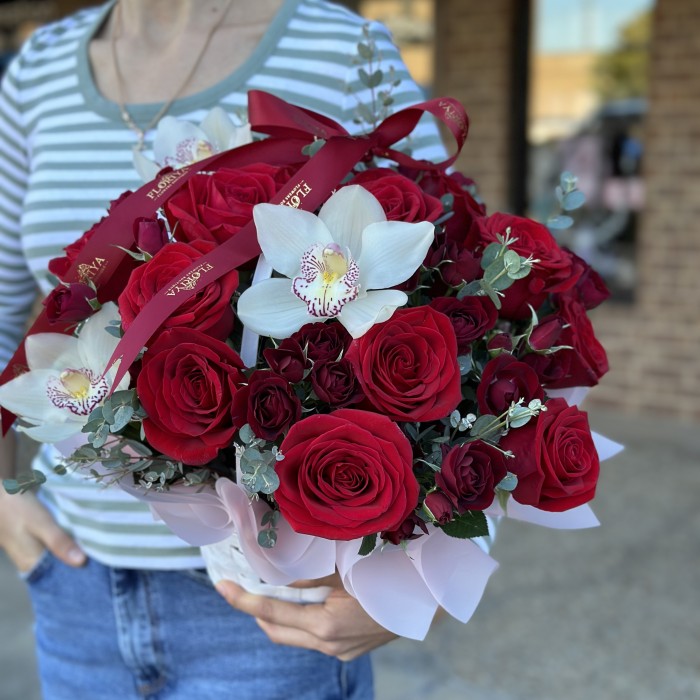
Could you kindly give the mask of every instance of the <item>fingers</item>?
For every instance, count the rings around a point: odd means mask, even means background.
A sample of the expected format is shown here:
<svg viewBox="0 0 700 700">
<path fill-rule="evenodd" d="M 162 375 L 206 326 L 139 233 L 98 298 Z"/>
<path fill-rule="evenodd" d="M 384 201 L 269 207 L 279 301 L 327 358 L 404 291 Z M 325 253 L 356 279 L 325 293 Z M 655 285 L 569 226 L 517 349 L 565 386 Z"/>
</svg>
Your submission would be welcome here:
<svg viewBox="0 0 700 700">
<path fill-rule="evenodd" d="M 220 581 L 215 585 L 218 591 L 230 605 L 241 611 L 261 620 L 289 627 L 304 628 L 314 624 L 318 612 L 322 605 L 303 605 L 249 593 L 239 586 L 229 581 Z"/>
<path fill-rule="evenodd" d="M 27 525 L 29 532 L 38 540 L 55 556 L 69 566 L 78 567 L 83 565 L 87 557 L 74 541 L 54 520 L 49 511 L 36 501 L 37 507 L 33 509 L 32 516 Z"/>
<path fill-rule="evenodd" d="M 314 579 L 300 580 L 288 585 L 294 588 L 309 588 L 325 586 L 336 588 L 342 588 L 343 586 L 342 581 L 338 572 L 325 577 Z"/>
</svg>

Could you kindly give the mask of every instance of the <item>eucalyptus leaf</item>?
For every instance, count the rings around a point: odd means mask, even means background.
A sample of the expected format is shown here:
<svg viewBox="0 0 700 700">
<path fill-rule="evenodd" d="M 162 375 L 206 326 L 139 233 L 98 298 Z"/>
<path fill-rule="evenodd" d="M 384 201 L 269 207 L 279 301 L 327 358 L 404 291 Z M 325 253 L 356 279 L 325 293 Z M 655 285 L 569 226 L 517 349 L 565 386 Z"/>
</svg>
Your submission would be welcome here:
<svg viewBox="0 0 700 700">
<path fill-rule="evenodd" d="M 510 472 L 507 472 L 506 476 L 500 481 L 496 488 L 500 490 L 508 492 L 512 492 L 516 488 L 518 483 L 518 479 L 516 475 Z"/>
<path fill-rule="evenodd" d="M 269 549 L 273 548 L 276 544 L 277 540 L 277 532 L 273 529 L 267 529 L 259 531 L 257 539 L 258 543 L 261 547 Z"/>
<path fill-rule="evenodd" d="M 512 278 L 512 275 L 518 272 L 522 266 L 522 258 L 516 251 L 508 249 L 504 254 L 503 259 L 503 265 L 508 276 Z"/>
<path fill-rule="evenodd" d="M 481 261 L 481 266 L 484 270 L 491 266 L 503 254 L 504 248 L 500 243 L 491 243 L 484 250 Z"/>
<path fill-rule="evenodd" d="M 485 414 L 480 416 L 479 416 L 472 426 L 470 433 L 473 438 L 481 439 L 492 438 L 499 434 L 501 429 L 500 425 L 500 421 L 498 417 L 493 415 Z"/>
<path fill-rule="evenodd" d="M 365 60 L 371 60 L 374 56 L 374 52 L 372 48 L 367 44 L 363 42 L 359 42 L 357 46 L 359 56 Z"/>
<path fill-rule="evenodd" d="M 566 211 L 572 211 L 578 209 L 585 203 L 586 199 L 584 193 L 579 190 L 575 190 L 565 195 L 562 204 L 562 209 Z"/>
<path fill-rule="evenodd" d="M 465 285 L 461 288 L 457 294 L 457 299 L 460 300 L 468 296 L 474 296 L 478 295 L 481 290 L 482 292 L 482 285 L 480 284 L 481 280 L 475 280 Z"/>
<path fill-rule="evenodd" d="M 556 216 L 549 219 L 546 224 L 549 229 L 556 230 L 564 230 L 570 228 L 573 224 L 573 219 L 569 216 L 565 215 Z"/>
<path fill-rule="evenodd" d="M 509 426 L 512 428 L 518 428 L 527 424 L 532 417 L 532 412 L 529 408 L 522 406 L 514 406 L 509 412 Z"/>
<path fill-rule="evenodd" d="M 252 429 L 249 424 L 245 424 L 239 431 L 239 439 L 246 445 L 250 443 L 255 437 Z"/>
<path fill-rule="evenodd" d="M 127 426 L 133 417 L 134 409 L 129 405 L 121 405 L 115 410 L 113 423 L 110 427 L 111 432 L 114 433 L 121 431 Z"/>
</svg>

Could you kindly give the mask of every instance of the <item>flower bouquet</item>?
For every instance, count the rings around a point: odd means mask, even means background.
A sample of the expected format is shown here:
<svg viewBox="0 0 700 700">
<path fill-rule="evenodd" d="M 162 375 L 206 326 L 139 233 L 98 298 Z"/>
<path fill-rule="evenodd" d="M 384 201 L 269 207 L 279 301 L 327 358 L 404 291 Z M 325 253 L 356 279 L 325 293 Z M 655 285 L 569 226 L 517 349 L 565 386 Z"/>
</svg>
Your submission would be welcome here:
<svg viewBox="0 0 700 700">
<path fill-rule="evenodd" d="M 18 416 L 18 428 L 37 440 L 60 444 L 68 456 L 58 469 L 77 468 L 94 478 L 115 483 L 142 499 L 180 536 L 208 551 L 212 578 L 230 575 L 220 569 L 220 551 L 245 558 L 249 583 L 277 586 L 339 572 L 345 587 L 379 623 L 401 635 L 422 639 L 439 605 L 461 621 L 469 620 L 497 563 L 488 555 L 489 522 L 505 515 L 553 527 L 588 527 L 597 523 L 587 504 L 594 496 L 601 458 L 614 453 L 615 445 L 591 433 L 585 413 L 577 407 L 583 388 L 595 385 L 608 367 L 586 313 L 608 296 L 601 279 L 584 261 L 560 247 L 546 225 L 508 214 L 487 214 L 469 179 L 446 170 L 455 157 L 435 166 L 392 149 L 427 111 L 444 121 L 460 148 L 467 134 L 467 115 L 453 99 L 434 100 L 387 117 L 371 134 L 354 138 L 328 119 L 261 93 L 251 93 L 249 111 L 253 131 L 270 137 L 243 145 L 229 133 L 216 148 L 203 133 L 190 130 L 174 145 L 174 156 L 152 182 L 114 202 L 108 215 L 50 265 L 61 282 L 45 301 L 45 309 L 3 376 L 0 392 L 5 428 Z M 557 191 L 564 213 L 583 203 L 572 176 L 564 175 Z M 5 482 L 11 491 L 41 480 L 38 474 L 22 482 Z"/>
</svg>

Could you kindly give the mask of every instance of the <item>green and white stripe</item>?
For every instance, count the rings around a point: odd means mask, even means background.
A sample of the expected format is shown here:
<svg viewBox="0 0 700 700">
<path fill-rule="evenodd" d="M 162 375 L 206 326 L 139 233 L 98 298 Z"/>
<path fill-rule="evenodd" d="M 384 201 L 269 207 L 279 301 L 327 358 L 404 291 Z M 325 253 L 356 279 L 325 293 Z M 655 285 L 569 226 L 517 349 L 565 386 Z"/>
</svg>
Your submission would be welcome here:
<svg viewBox="0 0 700 700">
<path fill-rule="evenodd" d="M 136 138 L 120 119 L 118 106 L 102 97 L 91 78 L 87 45 L 114 3 L 86 10 L 39 30 L 27 43 L 4 77 L 0 96 L 0 365 L 4 366 L 20 340 L 36 294 L 36 283 L 45 295 L 55 283 L 46 270 L 49 259 L 56 256 L 104 214 L 107 203 L 125 190 L 141 184 L 132 164 L 131 148 Z M 357 98 L 368 102 L 367 90 L 361 88 L 353 62 L 364 21 L 345 9 L 323 0 L 287 0 L 250 59 L 223 81 L 202 92 L 175 101 L 167 113 L 198 123 L 217 103 L 234 116 L 245 112 L 247 90 L 261 89 L 324 114 L 342 123 L 350 131 L 358 130 L 352 121 Z M 77 475 L 58 477 L 51 472 L 57 454 L 45 447 L 37 459 L 38 466 L 49 475 L 44 495 L 61 523 L 72 531 L 91 556 L 111 566 L 169 569 L 201 566 L 198 551 L 182 542 L 153 519 L 148 508 L 115 487 L 104 488 Z M 424 98 L 411 80 L 384 26 L 373 23 L 370 28 L 382 55 L 382 69 L 393 67 L 403 83 L 393 92 L 397 110 Z M 411 139 L 411 151 L 416 158 L 443 159 L 444 151 L 434 124 L 422 121 Z M 129 112 L 138 123 L 145 124 L 159 111 L 161 104 L 129 105 Z"/>
</svg>

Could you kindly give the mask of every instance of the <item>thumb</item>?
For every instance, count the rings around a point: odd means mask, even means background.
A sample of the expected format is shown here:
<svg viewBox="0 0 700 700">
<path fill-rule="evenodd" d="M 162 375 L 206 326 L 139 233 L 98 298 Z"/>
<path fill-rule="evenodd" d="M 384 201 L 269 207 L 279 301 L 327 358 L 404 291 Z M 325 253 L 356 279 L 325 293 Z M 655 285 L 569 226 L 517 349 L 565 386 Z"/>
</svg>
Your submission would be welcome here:
<svg viewBox="0 0 700 700">
<path fill-rule="evenodd" d="M 54 520 L 48 510 L 42 507 L 37 510 L 32 519 L 31 532 L 53 555 L 69 566 L 78 567 L 83 565 L 86 560 L 86 555 L 75 542 Z"/>
</svg>

